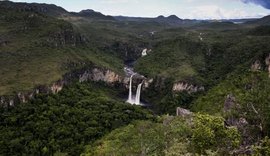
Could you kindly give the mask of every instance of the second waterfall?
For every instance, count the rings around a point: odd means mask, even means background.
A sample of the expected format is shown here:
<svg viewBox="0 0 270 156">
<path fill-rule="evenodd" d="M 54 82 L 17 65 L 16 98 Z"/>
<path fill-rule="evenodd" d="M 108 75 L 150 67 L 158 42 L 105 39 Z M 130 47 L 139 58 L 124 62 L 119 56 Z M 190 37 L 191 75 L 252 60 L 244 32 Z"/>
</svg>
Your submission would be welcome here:
<svg viewBox="0 0 270 156">
<path fill-rule="evenodd" d="M 137 88 L 136 94 L 134 97 L 132 94 L 132 79 L 134 75 L 131 75 L 129 85 L 129 96 L 127 102 L 131 104 L 141 105 L 140 99 L 142 84 L 144 83 L 140 83 Z"/>
</svg>

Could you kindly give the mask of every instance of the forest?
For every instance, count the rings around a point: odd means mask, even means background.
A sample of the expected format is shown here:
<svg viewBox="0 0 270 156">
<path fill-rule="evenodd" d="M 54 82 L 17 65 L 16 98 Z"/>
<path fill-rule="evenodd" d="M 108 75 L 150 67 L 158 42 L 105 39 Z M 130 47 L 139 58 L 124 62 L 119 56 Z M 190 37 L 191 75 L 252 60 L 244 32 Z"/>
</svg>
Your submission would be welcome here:
<svg viewBox="0 0 270 156">
<path fill-rule="evenodd" d="M 270 16 L 248 19 L 227 19 L 213 20 L 181 19 L 175 15 L 152 17 L 134 17 L 105 15 L 90 9 L 77 12 L 71 12 L 53 4 L 0 1 L 0 155 L 7 156 L 70 156 L 130 156 L 182 156 L 203 155 L 208 156 L 239 155 L 270 156 L 270 36 Z M 137 104 L 129 103 L 129 98 L 138 100 Z"/>
</svg>

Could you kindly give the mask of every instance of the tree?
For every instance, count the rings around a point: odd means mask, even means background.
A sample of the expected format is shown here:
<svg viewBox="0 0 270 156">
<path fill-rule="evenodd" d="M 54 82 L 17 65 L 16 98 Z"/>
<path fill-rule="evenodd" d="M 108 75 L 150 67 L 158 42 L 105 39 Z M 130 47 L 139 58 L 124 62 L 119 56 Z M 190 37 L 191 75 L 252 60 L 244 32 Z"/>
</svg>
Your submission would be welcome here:
<svg viewBox="0 0 270 156">
<path fill-rule="evenodd" d="M 240 136 L 238 132 L 237 128 L 233 127 L 228 128 L 224 126 L 224 119 L 221 117 L 209 116 L 211 115 L 196 114 L 195 117 L 194 121 L 194 125 L 192 139 L 192 145 L 193 143 L 195 149 L 194 150 L 201 154 L 205 154 L 206 150 L 210 150 L 215 151 L 219 150 L 223 152 L 229 151 L 239 146 L 240 140 Z"/>
</svg>

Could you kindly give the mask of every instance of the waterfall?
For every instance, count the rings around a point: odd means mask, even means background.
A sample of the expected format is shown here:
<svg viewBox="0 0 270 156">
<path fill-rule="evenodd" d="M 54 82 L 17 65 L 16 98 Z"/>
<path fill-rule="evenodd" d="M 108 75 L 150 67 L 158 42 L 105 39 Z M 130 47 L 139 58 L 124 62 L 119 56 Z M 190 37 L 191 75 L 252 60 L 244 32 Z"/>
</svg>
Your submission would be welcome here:
<svg viewBox="0 0 270 156">
<path fill-rule="evenodd" d="M 136 105 L 140 105 L 140 99 L 142 84 L 144 83 L 140 83 L 137 88 L 136 96 L 135 101 L 135 103 Z"/>
<path fill-rule="evenodd" d="M 132 98 L 132 79 L 134 75 L 135 74 L 131 75 L 129 85 L 129 94 L 128 101 L 126 102 L 133 104 L 134 102 L 134 100 Z"/>
<path fill-rule="evenodd" d="M 141 105 L 139 104 L 141 104 L 140 101 L 141 90 L 143 82 L 138 85 L 135 98 L 134 100 L 134 96 L 132 94 L 132 82 L 133 76 L 136 74 L 134 74 L 130 76 L 129 87 L 129 94 L 127 102 L 131 104 Z"/>
</svg>

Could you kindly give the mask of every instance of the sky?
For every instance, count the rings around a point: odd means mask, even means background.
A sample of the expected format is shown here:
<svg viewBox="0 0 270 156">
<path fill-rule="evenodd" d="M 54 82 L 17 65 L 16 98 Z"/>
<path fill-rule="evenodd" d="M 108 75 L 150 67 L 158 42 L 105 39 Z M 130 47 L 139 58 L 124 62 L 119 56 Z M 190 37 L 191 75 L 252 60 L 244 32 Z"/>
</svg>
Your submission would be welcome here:
<svg viewBox="0 0 270 156">
<path fill-rule="evenodd" d="M 69 11 L 73 11 L 77 12 L 84 9 L 92 9 L 96 11 L 100 12 L 106 15 L 110 15 L 117 16 L 119 15 L 137 17 L 156 17 L 160 15 L 168 16 L 171 15 L 176 15 L 181 18 L 186 19 L 228 19 L 251 18 L 255 18 L 270 15 L 270 0 L 12 0 L 15 2 L 31 2 L 42 3 L 55 4 L 64 8 Z"/>
</svg>

